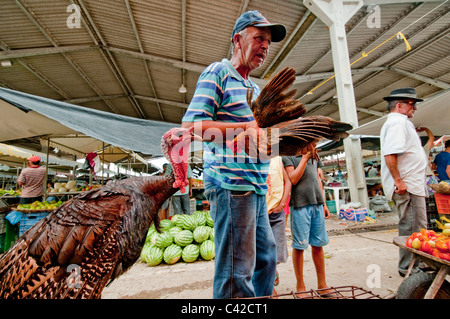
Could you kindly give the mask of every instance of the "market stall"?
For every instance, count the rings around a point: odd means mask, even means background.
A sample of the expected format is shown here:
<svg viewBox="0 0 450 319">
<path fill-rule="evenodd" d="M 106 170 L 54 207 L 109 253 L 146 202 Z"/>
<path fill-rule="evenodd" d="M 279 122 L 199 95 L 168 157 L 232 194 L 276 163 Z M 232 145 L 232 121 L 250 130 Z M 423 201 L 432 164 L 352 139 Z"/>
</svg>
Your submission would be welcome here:
<svg viewBox="0 0 450 319">
<path fill-rule="evenodd" d="M 2 113 L 0 120 L 0 142 L 23 146 L 31 140 L 34 148 L 39 144 L 45 151 L 39 154 L 47 169 L 46 179 L 43 186 L 47 184 L 47 180 L 50 167 L 50 148 L 56 149 L 69 156 L 65 159 L 54 156 L 61 161 L 67 160 L 75 163 L 73 171 L 82 163 L 78 163 L 75 159 L 82 159 L 89 154 L 94 153 L 101 160 L 100 170 L 95 173 L 100 173 L 103 182 L 104 172 L 110 168 L 103 164 L 116 163 L 129 168 L 137 163 L 141 166 L 141 171 L 148 172 L 149 170 L 156 171 L 140 154 L 145 154 L 149 156 L 161 155 L 160 141 L 163 133 L 175 126 L 175 124 L 138 119 L 87 108 L 24 93 L 0 87 L 0 106 Z M 40 153 L 33 150 L 22 156 L 23 162 L 30 155 Z M 58 195 L 68 195 L 63 192 L 59 192 Z M 15 153 L 5 148 L 7 152 Z M 117 172 L 109 171 L 113 175 Z M 39 219 L 34 217 L 34 221 Z"/>
<path fill-rule="evenodd" d="M 95 152 L 104 163 L 117 163 L 125 167 L 132 168 L 138 167 L 140 172 L 156 172 L 155 168 L 150 166 L 140 153 L 149 156 L 156 156 L 161 155 L 160 144 L 161 137 L 164 132 L 175 126 L 175 124 L 133 118 L 87 108 L 3 88 L 0 88 L 0 106 L 2 110 L 2 116 L 0 120 L 0 142 L 19 142 L 23 139 L 35 139 L 45 149 L 55 148 L 76 158 L 84 158 L 87 154 Z"/>
</svg>

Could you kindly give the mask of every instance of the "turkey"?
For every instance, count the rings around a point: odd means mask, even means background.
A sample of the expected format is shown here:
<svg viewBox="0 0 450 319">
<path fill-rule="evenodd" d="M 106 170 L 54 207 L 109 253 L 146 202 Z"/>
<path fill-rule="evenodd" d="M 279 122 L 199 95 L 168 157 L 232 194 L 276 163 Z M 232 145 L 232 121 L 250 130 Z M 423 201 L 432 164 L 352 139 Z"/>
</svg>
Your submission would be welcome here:
<svg viewBox="0 0 450 319">
<path fill-rule="evenodd" d="M 193 133 L 193 129 L 174 128 L 164 134 L 161 144 L 164 155 L 172 164 L 174 173 L 169 176 L 161 176 L 139 177 L 111 182 L 102 187 L 77 196 L 62 205 L 23 234 L 14 245 L 0 260 L 0 298 L 85 298 L 89 299 L 100 298 L 103 288 L 133 265 L 138 258 L 145 241 L 147 231 L 153 220 L 159 231 L 159 222 L 156 214 L 161 205 L 179 189 L 183 189 L 188 185 L 187 176 L 187 159 L 191 140 L 197 138 Z"/>
<path fill-rule="evenodd" d="M 321 138 L 331 139 L 337 141 L 348 136 L 347 131 L 353 128 L 350 124 L 337 121 L 325 116 L 313 116 L 301 117 L 307 111 L 303 104 L 293 97 L 298 93 L 295 89 L 286 92 L 295 81 L 295 70 L 287 67 L 278 73 L 267 83 L 256 100 L 252 102 L 253 90 L 247 90 L 247 101 L 253 113 L 256 123 L 264 131 L 263 135 L 259 130 L 250 128 L 239 134 L 231 141 L 227 141 L 227 145 L 233 152 L 238 153 L 243 150 L 252 157 L 266 157 L 270 158 L 278 155 L 283 156 L 299 156 L 307 147 L 315 146 L 315 142 Z"/>
</svg>

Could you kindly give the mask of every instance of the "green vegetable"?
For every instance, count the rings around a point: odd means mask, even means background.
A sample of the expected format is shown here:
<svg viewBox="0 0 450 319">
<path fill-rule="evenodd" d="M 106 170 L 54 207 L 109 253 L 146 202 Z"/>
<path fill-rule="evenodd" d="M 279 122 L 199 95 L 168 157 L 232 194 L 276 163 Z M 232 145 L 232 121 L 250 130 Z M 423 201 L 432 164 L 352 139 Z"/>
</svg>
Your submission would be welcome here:
<svg viewBox="0 0 450 319">
<path fill-rule="evenodd" d="M 174 264 L 181 258 L 182 252 L 182 248 L 179 246 L 175 244 L 173 244 L 169 246 L 164 250 L 163 260 L 164 258 L 165 263 L 170 264 Z"/>
<path fill-rule="evenodd" d="M 182 251 L 182 257 L 183 261 L 188 263 L 193 262 L 198 258 L 200 250 L 199 251 L 199 246 L 194 244 L 188 244 Z"/>
<path fill-rule="evenodd" d="M 211 228 L 207 226 L 199 226 L 194 230 L 193 235 L 194 239 L 198 244 L 202 243 L 209 238 L 210 234 Z"/>
<path fill-rule="evenodd" d="M 200 246 L 200 253 L 201 257 L 205 260 L 212 260 L 215 256 L 215 247 L 214 242 L 210 240 L 205 240 Z"/>
<path fill-rule="evenodd" d="M 174 243 L 182 247 L 186 246 L 192 243 L 194 237 L 192 232 L 188 230 L 183 230 L 175 234 L 174 239 Z"/>
</svg>

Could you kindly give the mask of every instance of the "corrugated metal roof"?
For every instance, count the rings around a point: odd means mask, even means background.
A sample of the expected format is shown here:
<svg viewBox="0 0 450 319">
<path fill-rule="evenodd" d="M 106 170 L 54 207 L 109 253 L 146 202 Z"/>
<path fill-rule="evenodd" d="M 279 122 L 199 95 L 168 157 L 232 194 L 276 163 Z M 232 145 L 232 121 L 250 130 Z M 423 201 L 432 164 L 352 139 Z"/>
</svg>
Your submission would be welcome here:
<svg viewBox="0 0 450 319">
<path fill-rule="evenodd" d="M 334 80 L 328 81 L 310 95 L 306 94 L 334 73 L 329 31 L 325 24 L 317 18 L 298 0 L 235 0 L 229 1 L 201 0 L 5 0 L 1 2 L 0 19 L 0 60 L 9 59 L 13 61 L 13 67 L 0 67 L 0 85 L 25 92 L 124 115 L 179 123 L 193 94 L 199 74 L 206 66 L 229 55 L 231 33 L 236 19 L 246 10 L 260 10 L 269 21 L 284 23 L 288 32 L 284 41 L 272 44 L 265 64 L 251 75 L 261 83 L 286 65 L 296 69 L 298 78 L 295 87 L 302 102 L 306 104 L 309 114 L 323 114 L 339 119 L 338 105 Z M 406 52 L 404 40 L 395 38 L 381 46 L 353 65 L 353 82 L 360 125 L 377 118 L 385 112 L 385 105 L 382 99 L 390 90 L 403 86 L 414 86 L 421 97 L 429 96 L 450 86 L 450 35 L 450 2 L 440 1 L 387 3 L 380 0 L 380 25 L 373 27 L 371 14 L 364 5 L 346 24 L 348 48 L 351 62 L 357 61 L 364 52 L 369 52 L 400 31 L 404 33 L 413 50 Z M 70 28 L 66 22 L 76 22 L 73 18 L 74 11 L 68 5 L 77 5 L 81 12 L 80 27 Z M 179 94 L 178 89 L 184 81 L 188 94 Z"/>
</svg>

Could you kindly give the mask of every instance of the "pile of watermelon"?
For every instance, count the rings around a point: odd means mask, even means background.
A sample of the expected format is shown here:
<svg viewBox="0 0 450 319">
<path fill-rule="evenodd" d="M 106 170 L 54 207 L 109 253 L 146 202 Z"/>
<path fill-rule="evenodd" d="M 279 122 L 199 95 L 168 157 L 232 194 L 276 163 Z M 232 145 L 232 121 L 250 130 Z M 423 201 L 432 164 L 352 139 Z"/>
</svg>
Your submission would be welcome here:
<svg viewBox="0 0 450 319">
<path fill-rule="evenodd" d="M 176 263 L 181 260 L 187 263 L 193 262 L 199 259 L 207 260 L 211 260 L 215 257 L 214 234 L 213 222 L 209 211 L 196 211 L 191 215 L 175 215 L 170 219 L 165 219 L 160 221 L 160 226 L 161 234 L 156 231 L 154 224 L 149 228 L 145 244 L 141 252 L 141 260 L 150 266 L 156 266 L 163 262 L 170 265 Z"/>
</svg>

